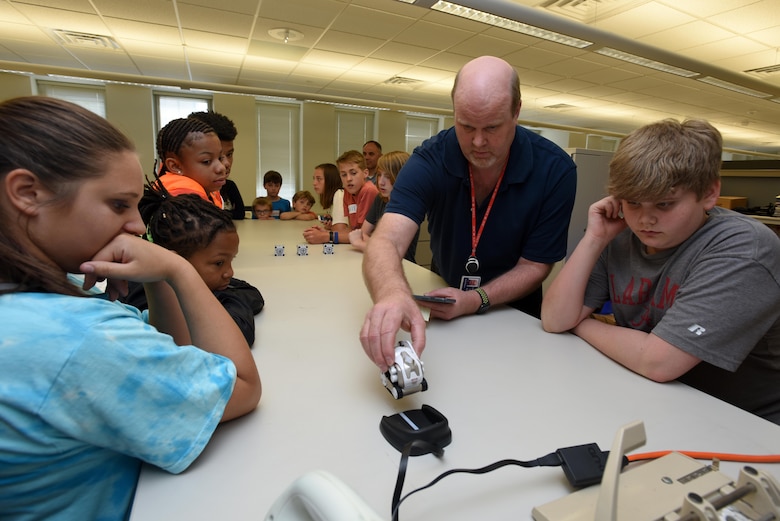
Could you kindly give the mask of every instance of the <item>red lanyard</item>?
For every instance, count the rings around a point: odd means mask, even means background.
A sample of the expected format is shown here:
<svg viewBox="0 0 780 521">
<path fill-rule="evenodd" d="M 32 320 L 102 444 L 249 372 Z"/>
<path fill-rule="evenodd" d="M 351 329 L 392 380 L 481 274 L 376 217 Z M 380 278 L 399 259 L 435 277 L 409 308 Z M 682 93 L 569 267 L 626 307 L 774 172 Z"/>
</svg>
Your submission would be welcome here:
<svg viewBox="0 0 780 521">
<path fill-rule="evenodd" d="M 479 228 L 479 230 L 476 229 L 476 200 L 473 176 L 471 165 L 469 165 L 469 174 L 471 194 L 471 213 L 472 229 L 471 233 L 472 237 L 472 249 L 471 256 L 476 258 L 476 249 L 494 201 L 505 173 L 508 162 L 507 160 L 497 181 L 491 197 Z"/>
</svg>

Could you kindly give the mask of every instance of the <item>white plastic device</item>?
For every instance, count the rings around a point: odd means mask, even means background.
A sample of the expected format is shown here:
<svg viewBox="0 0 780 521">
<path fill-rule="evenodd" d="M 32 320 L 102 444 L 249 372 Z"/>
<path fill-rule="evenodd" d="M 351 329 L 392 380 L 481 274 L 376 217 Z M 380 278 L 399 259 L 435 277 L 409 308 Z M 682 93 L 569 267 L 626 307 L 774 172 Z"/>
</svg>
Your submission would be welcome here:
<svg viewBox="0 0 780 521">
<path fill-rule="evenodd" d="M 578 491 L 558 500 L 536 507 L 531 512 L 536 521 L 704 521 L 724 520 L 755 521 L 767 519 L 780 519 L 780 484 L 770 475 L 751 467 L 743 467 L 736 483 L 712 465 L 706 465 L 679 453 L 673 452 L 661 458 L 630 468 L 621 474 L 621 461 L 626 451 L 641 447 L 645 442 L 644 426 L 640 421 L 619 429 L 609 456 L 601 484 Z"/>
<path fill-rule="evenodd" d="M 372 509 L 347 485 L 333 474 L 320 470 L 316 470 L 307 473 L 295 480 L 279 497 L 274 503 L 265 517 L 265 521 L 383 521 L 381 517 Z"/>
</svg>

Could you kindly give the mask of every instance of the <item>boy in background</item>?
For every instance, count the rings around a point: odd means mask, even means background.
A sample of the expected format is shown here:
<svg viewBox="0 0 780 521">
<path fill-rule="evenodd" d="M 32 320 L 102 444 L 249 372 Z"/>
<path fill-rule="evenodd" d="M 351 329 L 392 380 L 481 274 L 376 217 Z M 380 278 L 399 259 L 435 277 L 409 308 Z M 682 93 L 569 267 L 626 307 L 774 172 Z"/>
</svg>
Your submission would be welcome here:
<svg viewBox="0 0 780 521">
<path fill-rule="evenodd" d="M 264 197 L 257 197 L 253 202 L 252 206 L 253 210 L 253 219 L 266 220 L 273 220 L 272 211 L 272 203 L 268 198 Z"/>
<path fill-rule="evenodd" d="M 282 177 L 280 173 L 276 171 L 270 170 L 264 174 L 263 185 L 267 193 L 266 198 L 272 203 L 272 217 L 279 220 L 281 213 L 291 211 L 290 201 L 280 197 L 279 193 L 282 183 Z"/>
<path fill-rule="evenodd" d="M 284 212 L 280 214 L 280 220 L 303 220 L 305 221 L 314 220 L 318 218 L 316 213 L 312 212 L 311 209 L 315 202 L 314 196 L 308 190 L 303 190 L 295 193 L 292 202 L 293 209 L 288 212 Z"/>
<path fill-rule="evenodd" d="M 348 217 L 351 230 L 360 229 L 365 219 L 367 213 L 379 191 L 374 184 L 366 181 L 369 173 L 363 154 L 356 150 L 350 150 L 342 154 L 336 161 L 345 192 L 343 202 L 344 212 Z M 348 242 L 348 236 L 343 238 L 342 242 Z"/>
<path fill-rule="evenodd" d="M 780 240 L 768 227 L 747 216 L 715 206 L 720 192 L 721 134 L 707 122 L 666 120 L 639 128 L 622 141 L 610 164 L 608 197 L 590 205 L 586 233 L 545 294 L 541 311 L 542 327 L 549 332 L 571 331 L 623 366 L 654 381 L 664 382 L 676 379 L 780 425 Z M 617 325 L 609 325 L 590 316 L 610 299 Z"/>
</svg>

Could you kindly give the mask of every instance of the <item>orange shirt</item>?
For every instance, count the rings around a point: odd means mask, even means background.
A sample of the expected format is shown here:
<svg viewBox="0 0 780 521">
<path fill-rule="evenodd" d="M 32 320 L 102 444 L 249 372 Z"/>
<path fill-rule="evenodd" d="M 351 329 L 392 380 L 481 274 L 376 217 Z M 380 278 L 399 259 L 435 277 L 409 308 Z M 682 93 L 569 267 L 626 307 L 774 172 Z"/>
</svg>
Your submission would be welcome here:
<svg viewBox="0 0 780 521">
<path fill-rule="evenodd" d="M 168 172 L 157 179 L 162 184 L 170 195 L 175 196 L 188 193 L 194 193 L 198 195 L 202 198 L 213 203 L 219 208 L 223 208 L 223 201 L 219 191 L 212 192 L 208 194 L 202 186 L 191 178 L 183 175 Z"/>
<path fill-rule="evenodd" d="M 351 194 L 345 190 L 343 200 L 344 214 L 349 218 L 349 224 L 351 229 L 360 229 L 365 219 L 366 215 L 379 191 L 374 184 L 367 181 L 356 195 Z"/>
</svg>

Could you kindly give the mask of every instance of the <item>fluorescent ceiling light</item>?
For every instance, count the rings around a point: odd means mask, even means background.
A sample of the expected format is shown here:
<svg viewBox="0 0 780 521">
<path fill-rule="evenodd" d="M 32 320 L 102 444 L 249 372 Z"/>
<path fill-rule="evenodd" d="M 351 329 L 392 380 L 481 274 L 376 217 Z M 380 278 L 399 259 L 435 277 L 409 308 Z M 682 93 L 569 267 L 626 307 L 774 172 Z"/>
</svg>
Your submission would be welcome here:
<svg viewBox="0 0 780 521">
<path fill-rule="evenodd" d="M 376 111 L 387 111 L 391 109 L 382 107 L 377 107 L 361 105 L 326 101 L 310 99 L 307 99 L 306 102 L 311 103 L 325 104 L 328 105 L 353 109 L 358 109 Z"/>
<path fill-rule="evenodd" d="M 708 84 L 726 89 L 735 92 L 741 93 L 750 96 L 760 98 L 770 98 L 773 96 L 770 94 L 755 90 L 723 80 L 713 77 L 707 76 L 705 77 L 697 78 L 697 80 Z"/>
<path fill-rule="evenodd" d="M 577 48 L 584 48 L 594 44 L 592 42 L 565 35 L 492 14 L 467 7 L 454 3 L 440 0 L 430 7 L 432 9 L 468 19 L 473 20 L 516 32 Z"/>
<path fill-rule="evenodd" d="M 596 53 L 638 65 L 661 71 L 688 78 L 699 75 L 699 73 L 660 62 L 639 56 L 614 49 L 606 47 L 593 51 Z"/>
</svg>

